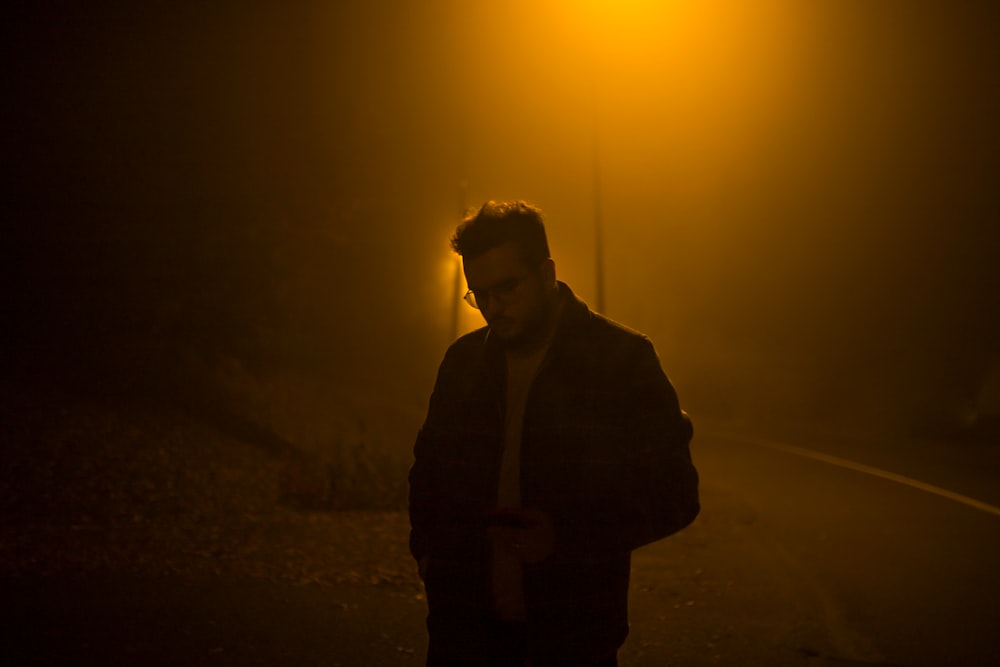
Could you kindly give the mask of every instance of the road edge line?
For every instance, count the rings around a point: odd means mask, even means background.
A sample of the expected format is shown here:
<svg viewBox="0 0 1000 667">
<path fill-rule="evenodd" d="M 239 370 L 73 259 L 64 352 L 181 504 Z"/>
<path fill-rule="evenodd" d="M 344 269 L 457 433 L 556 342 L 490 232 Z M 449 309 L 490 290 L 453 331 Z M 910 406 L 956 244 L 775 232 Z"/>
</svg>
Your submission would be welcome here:
<svg viewBox="0 0 1000 667">
<path fill-rule="evenodd" d="M 757 446 L 764 447 L 812 459 L 895 482 L 945 498 L 1000 517 L 1000 507 L 927 483 L 895 473 L 857 462 L 805 448 L 766 439 L 721 433 L 711 433 L 710 435 Z"/>
</svg>

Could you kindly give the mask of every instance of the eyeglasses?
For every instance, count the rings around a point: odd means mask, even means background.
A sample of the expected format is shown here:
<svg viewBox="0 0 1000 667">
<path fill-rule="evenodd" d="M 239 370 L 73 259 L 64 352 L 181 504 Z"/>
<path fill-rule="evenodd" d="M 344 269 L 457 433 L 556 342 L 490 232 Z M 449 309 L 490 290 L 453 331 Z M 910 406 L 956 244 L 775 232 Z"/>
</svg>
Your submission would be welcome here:
<svg viewBox="0 0 1000 667">
<path fill-rule="evenodd" d="M 502 282 L 489 288 L 477 289 L 471 289 L 466 292 L 463 298 L 472 308 L 481 309 L 491 299 L 496 299 L 503 303 L 509 303 L 515 294 L 517 289 L 533 272 L 529 272 L 519 277 L 510 279 Z"/>
</svg>

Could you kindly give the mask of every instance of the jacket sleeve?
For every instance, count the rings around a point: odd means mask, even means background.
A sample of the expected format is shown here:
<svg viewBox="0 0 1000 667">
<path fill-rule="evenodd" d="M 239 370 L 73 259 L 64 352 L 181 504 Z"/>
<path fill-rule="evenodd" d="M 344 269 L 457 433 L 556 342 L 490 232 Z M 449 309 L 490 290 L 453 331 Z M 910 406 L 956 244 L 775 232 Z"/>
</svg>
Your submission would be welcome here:
<svg viewBox="0 0 1000 667">
<path fill-rule="evenodd" d="M 409 545 L 412 556 L 418 561 L 429 553 L 432 527 L 437 523 L 436 501 L 433 491 L 436 485 L 434 481 L 433 446 L 432 426 L 428 418 L 418 433 L 414 447 L 414 460 L 409 473 L 409 487 L 408 506 L 411 529 L 409 539 Z"/>
<path fill-rule="evenodd" d="M 418 433 L 414 447 L 414 460 L 409 473 L 409 490 L 408 505 L 411 528 L 409 544 L 412 555 L 418 561 L 430 552 L 434 533 L 440 530 L 440 499 L 436 490 L 441 488 L 436 474 L 440 467 L 436 462 L 438 451 L 436 444 L 446 419 L 445 414 L 448 401 L 445 397 L 450 365 L 449 352 L 440 365 L 424 423 Z"/>
<path fill-rule="evenodd" d="M 410 523 L 409 547 L 412 555 L 418 561 L 430 551 L 431 531 L 436 522 L 436 503 L 432 492 L 434 487 L 433 476 L 434 465 L 430 462 L 432 448 L 426 423 L 418 433 L 414 450 L 414 462 L 409 473 L 409 498 L 408 502 Z"/>
<path fill-rule="evenodd" d="M 676 393 L 664 372 L 651 342 L 645 337 L 636 340 L 625 361 L 616 371 L 615 425 L 609 446 L 614 449 L 617 491 L 611 500 L 590 508 L 589 516 L 580 518 L 565 527 L 562 535 L 557 531 L 558 548 L 582 556 L 599 557 L 632 550 L 675 533 L 690 524 L 699 513 L 698 476 L 692 461 L 689 446 L 693 433 L 691 421 L 680 408 Z"/>
<path fill-rule="evenodd" d="M 639 356 L 629 383 L 631 391 L 628 397 L 629 414 L 625 431 L 628 436 L 620 441 L 625 470 L 634 483 L 626 486 L 633 496 L 627 499 L 638 520 L 624 522 L 630 529 L 620 540 L 630 550 L 674 534 L 691 523 L 699 513 L 698 476 L 689 450 L 694 428 L 689 417 L 680 407 L 676 393 L 664 372 L 650 340 L 643 338 L 643 352 Z"/>
</svg>

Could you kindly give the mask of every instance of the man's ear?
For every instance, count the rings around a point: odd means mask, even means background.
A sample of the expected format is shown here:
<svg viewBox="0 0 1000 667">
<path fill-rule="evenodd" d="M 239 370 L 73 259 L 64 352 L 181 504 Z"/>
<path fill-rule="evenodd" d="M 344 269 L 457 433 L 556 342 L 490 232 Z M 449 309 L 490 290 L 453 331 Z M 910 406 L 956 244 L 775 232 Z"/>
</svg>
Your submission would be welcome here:
<svg viewBox="0 0 1000 667">
<path fill-rule="evenodd" d="M 541 269 L 541 273 L 546 287 L 553 289 L 556 287 L 556 270 L 554 261 L 551 257 L 546 259 L 542 262 Z"/>
</svg>

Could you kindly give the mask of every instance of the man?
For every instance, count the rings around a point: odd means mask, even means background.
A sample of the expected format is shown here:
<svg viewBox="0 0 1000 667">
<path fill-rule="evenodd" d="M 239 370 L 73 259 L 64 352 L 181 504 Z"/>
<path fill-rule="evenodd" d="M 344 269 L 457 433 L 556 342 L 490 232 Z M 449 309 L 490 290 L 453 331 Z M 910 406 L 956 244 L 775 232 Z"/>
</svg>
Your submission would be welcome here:
<svg viewBox="0 0 1000 667">
<path fill-rule="evenodd" d="M 469 289 L 465 300 L 480 310 L 488 326 L 461 337 L 449 348 L 441 365 L 427 415 L 416 442 L 410 480 L 411 549 L 425 584 L 428 604 L 429 666 L 605 667 L 617 665 L 617 652 L 628 632 L 627 603 L 631 550 L 685 528 L 699 512 L 696 472 L 687 448 L 693 432 L 648 338 L 590 311 L 555 274 L 540 210 L 522 202 L 488 203 L 458 227 L 451 245 L 461 257 Z"/>
</svg>

